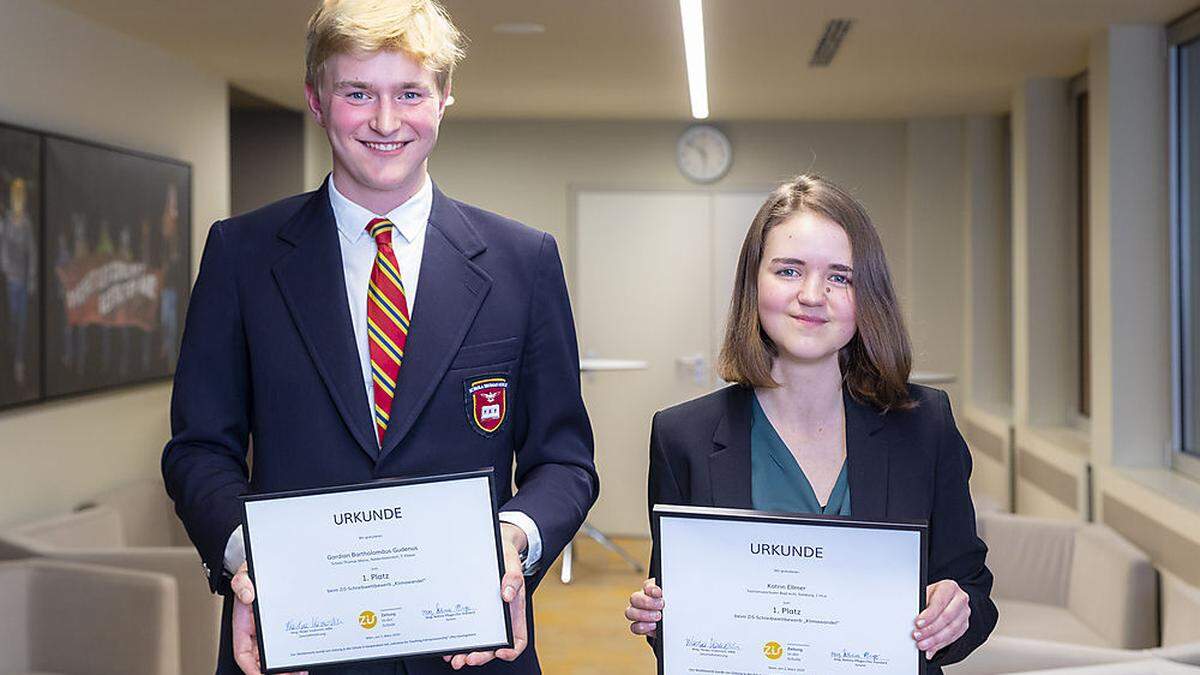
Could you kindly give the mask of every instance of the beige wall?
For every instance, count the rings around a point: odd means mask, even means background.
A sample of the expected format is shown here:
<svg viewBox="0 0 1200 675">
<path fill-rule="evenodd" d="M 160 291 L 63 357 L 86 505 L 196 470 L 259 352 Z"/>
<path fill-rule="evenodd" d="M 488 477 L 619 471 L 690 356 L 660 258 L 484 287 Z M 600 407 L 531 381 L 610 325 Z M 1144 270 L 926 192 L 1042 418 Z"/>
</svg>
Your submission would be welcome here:
<svg viewBox="0 0 1200 675">
<path fill-rule="evenodd" d="M 906 213 L 907 269 L 904 276 L 908 281 L 907 300 L 909 327 L 913 340 L 915 369 L 950 374 L 960 378 L 963 364 L 963 317 L 965 270 L 963 252 L 965 223 L 964 150 L 963 117 L 912 120 L 907 125 L 907 166 Z M 946 390 L 957 410 L 961 382 L 937 385 Z"/>
<path fill-rule="evenodd" d="M 269 105 L 231 108 L 229 119 L 230 185 L 230 214 L 242 214 L 305 190 L 306 132 L 302 113 Z"/>
<path fill-rule="evenodd" d="M 1012 398 L 1012 322 L 1011 179 L 1008 120 L 1000 116 L 976 116 L 967 119 L 965 127 L 965 181 L 966 217 L 964 237 L 964 261 L 967 266 L 965 296 L 963 388 L 966 397 L 972 404 L 1000 415 L 1011 416 Z"/>
<path fill-rule="evenodd" d="M 1167 67 L 1164 29 L 1156 26 L 1116 26 L 1095 40 L 1091 53 L 1092 163 L 1092 240 L 1099 243 L 1092 251 L 1093 364 L 1094 399 L 1093 432 L 1097 462 L 1128 466 L 1159 466 L 1171 436 L 1170 341 L 1170 261 L 1168 193 Z"/>
<path fill-rule="evenodd" d="M 455 121 L 451 118 L 443 123 L 438 147 L 430 162 L 430 173 L 447 194 L 517 219 L 553 234 L 560 242 L 569 278 L 574 251 L 569 191 L 573 187 L 662 189 L 695 187 L 681 176 L 675 165 L 675 142 L 687 124 L 652 122 L 609 123 L 597 122 L 567 122 Z M 767 188 L 799 172 L 816 171 L 848 187 L 866 204 L 881 231 L 892 268 L 904 288 L 903 271 L 906 267 L 904 185 L 906 140 L 904 122 L 814 123 L 734 123 L 722 125 L 735 148 L 730 174 L 710 187 L 714 189 Z"/>
<path fill-rule="evenodd" d="M 1093 363 L 1092 460 L 1096 470 L 1097 519 L 1109 524 L 1148 551 L 1156 563 L 1195 584 L 1200 584 L 1200 571 L 1191 552 L 1200 544 L 1200 484 L 1171 470 L 1166 450 L 1171 437 L 1170 284 L 1167 129 L 1168 101 L 1165 33 L 1160 26 L 1113 26 L 1092 42 L 1090 71 L 1092 207 L 1092 269 Z M 1124 507 L 1111 514 L 1106 510 L 1108 504 Z"/>
<path fill-rule="evenodd" d="M 1072 195 L 1073 170 L 1067 141 L 1073 130 L 1069 114 L 1069 94 L 1066 80 L 1045 78 L 1026 81 L 1016 91 L 1012 115 L 1013 168 L 1014 174 L 1012 198 L 1013 225 L 1014 391 L 1014 414 L 1019 433 L 1024 426 L 1067 426 L 1068 412 L 1077 404 L 1078 310 L 1075 281 L 1077 264 Z"/>
<path fill-rule="evenodd" d="M 1079 351 L 1077 285 L 1078 262 L 1073 200 L 1075 173 L 1069 140 L 1075 128 L 1070 115 L 1068 80 L 1056 78 L 1036 78 L 1024 82 L 1015 90 L 1012 117 L 1012 204 L 1013 418 L 1016 461 L 1016 506 L 1019 513 L 1049 517 L 1088 518 L 1088 505 L 1078 498 L 1080 486 L 1086 486 L 1089 450 L 1086 435 L 1071 428 L 1078 401 L 1077 391 Z"/>
<path fill-rule="evenodd" d="M 226 82 L 158 50 L 99 26 L 48 3 L 31 0 L 0 0 L 0 93 L 0 121 L 167 156 L 193 164 L 193 250 L 198 258 L 209 223 L 228 214 L 229 182 Z M 158 475 L 158 457 L 168 434 L 169 384 L 154 384 L 107 394 L 94 395 L 0 413 L 0 526 L 66 510 L 105 488 L 139 477 Z"/>
<path fill-rule="evenodd" d="M 735 149 L 732 171 L 711 189 L 766 188 L 800 171 L 820 172 L 854 191 L 866 205 L 879 228 L 913 334 L 918 368 L 962 374 L 963 276 L 961 253 L 964 242 L 963 118 L 904 121 L 722 124 Z M 686 124 L 651 122 L 534 122 L 449 120 L 443 123 L 438 147 L 430 163 L 430 173 L 446 193 L 551 232 L 559 240 L 570 280 L 576 253 L 571 191 L 579 188 L 698 189 L 681 177 L 674 163 L 675 141 Z M 645 443 L 635 448 L 598 448 L 603 484 L 644 483 Z M 634 511 L 599 505 L 594 516 L 611 532 L 640 533 L 646 528 L 641 496 Z M 992 192 L 1001 192 L 1005 178 L 997 171 Z M 310 185 L 320 179 L 309 175 Z"/>
<path fill-rule="evenodd" d="M 315 123 L 310 113 L 306 109 L 303 113 L 304 123 L 304 176 L 305 190 L 312 190 L 320 186 L 325 177 L 332 170 L 331 157 L 328 142 L 324 129 Z"/>
<path fill-rule="evenodd" d="M 865 202 L 879 226 L 913 333 L 918 367 L 964 373 L 965 363 L 991 393 L 965 401 L 988 408 L 987 423 L 1003 431 L 1006 395 L 1016 384 L 1018 407 L 1046 413 L 1020 441 L 1041 463 L 1084 481 L 1080 489 L 1096 495 L 1097 519 L 1105 519 L 1100 505 L 1109 497 L 1153 519 L 1185 541 L 1200 542 L 1200 487 L 1169 472 L 1163 451 L 1170 430 L 1168 336 L 1165 65 L 1162 32 L 1157 26 L 1117 26 L 1096 37 L 1089 58 L 1092 130 L 1092 343 L 1093 415 L 1090 432 L 1070 432 L 1065 413 L 1075 376 L 1060 360 L 1072 358 L 1073 290 L 1068 252 L 1072 246 L 1063 198 L 1070 194 L 1061 163 L 1064 82 L 1043 80 L 1027 83 L 1015 94 L 1012 151 L 1013 264 L 1006 270 L 995 266 L 1010 214 L 997 212 L 1006 188 L 1003 121 L 954 118 L 860 122 L 733 123 L 722 125 L 734 143 L 734 168 L 714 189 L 764 188 L 799 171 L 816 171 L 848 186 Z M 183 159 L 194 164 L 193 247 L 198 258 L 208 224 L 229 212 L 226 83 L 158 51 L 37 0 L 0 0 L 0 56 L 34 68 L 0 68 L 0 120 Z M 456 121 L 450 112 L 430 172 L 447 193 L 547 230 L 559 238 L 570 279 L 575 253 L 571 193 L 578 188 L 691 189 L 674 166 L 674 144 L 685 123 Z M 168 384 L 157 384 L 0 413 L 0 526 L 67 509 L 102 489 L 140 476 L 154 476 L 167 429 Z M 323 130 L 307 122 L 303 173 L 308 187 L 316 187 L 330 166 Z M 1083 500 L 1070 512 L 1034 483 L 1022 485 L 1026 509 L 1047 515 L 1084 515 Z M 981 369 L 979 343 L 1001 351 L 1012 340 L 1011 380 L 1003 383 L 1004 355 Z M 1012 316 L 986 289 L 1013 283 Z M 1011 318 L 1019 335 L 1006 335 L 1002 323 Z M 1047 257 L 1040 247 L 1048 241 L 1060 255 Z M 627 481 L 631 472 L 612 464 L 610 470 Z M 1096 483 L 1086 484 L 1089 466 Z"/>
<path fill-rule="evenodd" d="M 1171 436 L 1170 239 L 1168 192 L 1168 101 L 1166 45 L 1162 26 L 1112 26 L 1093 39 L 1088 63 L 1090 209 L 1091 417 L 1080 425 L 1070 418 L 1077 399 L 1075 389 L 1078 350 L 1075 247 L 1068 88 L 1065 80 L 1039 79 L 1025 82 L 1015 94 L 1013 112 L 1013 355 L 1014 411 L 1007 421 L 1015 426 L 1018 512 L 1051 517 L 1089 518 L 1109 524 L 1151 555 L 1156 565 L 1200 584 L 1194 553 L 1200 545 L 1200 484 L 1172 470 L 1168 449 Z M 992 424 L 1000 416 L 977 415 Z M 979 368 L 972 377 L 987 377 Z"/>
</svg>

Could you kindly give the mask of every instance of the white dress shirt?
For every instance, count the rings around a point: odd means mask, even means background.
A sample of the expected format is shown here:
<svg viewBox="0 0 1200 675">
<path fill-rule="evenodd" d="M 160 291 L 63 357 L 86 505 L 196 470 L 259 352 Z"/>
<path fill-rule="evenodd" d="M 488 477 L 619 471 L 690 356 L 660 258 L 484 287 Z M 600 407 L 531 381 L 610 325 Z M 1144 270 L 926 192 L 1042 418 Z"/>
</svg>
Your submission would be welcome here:
<svg viewBox="0 0 1200 675">
<path fill-rule="evenodd" d="M 337 227 L 346 288 L 346 294 L 356 341 L 368 411 L 368 419 L 374 421 L 374 395 L 367 328 L 367 300 L 369 281 L 377 253 L 377 243 L 366 229 L 371 220 L 380 217 L 388 219 L 394 226 L 392 242 L 402 280 L 409 316 L 413 316 L 427 228 L 433 200 L 432 180 L 426 175 L 421 188 L 408 200 L 381 217 L 338 192 L 331 174 L 328 181 L 328 194 Z M 499 520 L 513 524 L 523 530 L 528 540 L 523 572 L 528 576 L 536 571 L 541 557 L 542 544 L 536 523 L 521 511 L 504 511 L 499 513 Z M 224 564 L 232 574 L 246 559 L 242 529 L 239 525 L 231 535 L 225 550 Z M 378 436 L 372 423 L 372 436 L 378 443 Z"/>
</svg>

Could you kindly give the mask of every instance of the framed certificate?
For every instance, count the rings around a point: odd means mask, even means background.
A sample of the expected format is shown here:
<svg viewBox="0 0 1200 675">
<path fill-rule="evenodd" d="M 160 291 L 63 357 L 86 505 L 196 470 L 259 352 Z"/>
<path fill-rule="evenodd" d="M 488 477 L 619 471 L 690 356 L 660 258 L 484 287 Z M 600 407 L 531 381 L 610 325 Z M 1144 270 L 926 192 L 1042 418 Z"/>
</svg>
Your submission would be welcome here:
<svg viewBox="0 0 1200 675">
<path fill-rule="evenodd" d="M 272 673 L 375 660 L 494 649 L 512 645 L 511 619 L 500 594 L 503 561 L 491 469 L 474 472 L 245 497 L 243 523 L 249 571 L 257 592 L 254 607 L 262 671 Z"/>
<path fill-rule="evenodd" d="M 656 644 L 659 675 L 780 673 L 909 675 L 925 672 L 925 660 L 911 636 L 915 618 L 925 605 L 927 526 L 920 523 L 868 522 L 830 516 L 802 516 L 733 509 L 655 505 L 651 522 L 659 545 L 654 554 L 665 604 Z"/>
</svg>

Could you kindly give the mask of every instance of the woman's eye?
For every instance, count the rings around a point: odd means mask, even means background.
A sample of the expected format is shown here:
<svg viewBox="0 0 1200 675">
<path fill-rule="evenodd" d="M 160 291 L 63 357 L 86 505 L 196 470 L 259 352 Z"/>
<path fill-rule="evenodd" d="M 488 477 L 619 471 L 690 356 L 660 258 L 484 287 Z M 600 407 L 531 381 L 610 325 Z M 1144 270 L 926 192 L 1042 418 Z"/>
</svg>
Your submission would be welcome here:
<svg viewBox="0 0 1200 675">
<path fill-rule="evenodd" d="M 851 279 L 847 276 L 843 274 L 834 274 L 830 276 L 830 280 L 835 283 L 841 285 L 850 285 Z"/>
<path fill-rule="evenodd" d="M 800 271 L 794 268 L 782 268 L 776 273 L 779 275 L 784 277 L 791 278 L 800 277 Z"/>
</svg>

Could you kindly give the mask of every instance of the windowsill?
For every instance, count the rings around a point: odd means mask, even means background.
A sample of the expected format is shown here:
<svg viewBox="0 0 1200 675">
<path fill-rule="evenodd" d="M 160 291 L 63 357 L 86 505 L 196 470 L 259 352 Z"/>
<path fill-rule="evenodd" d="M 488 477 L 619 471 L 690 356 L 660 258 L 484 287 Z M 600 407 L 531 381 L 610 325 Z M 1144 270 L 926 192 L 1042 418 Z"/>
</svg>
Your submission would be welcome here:
<svg viewBox="0 0 1200 675">
<path fill-rule="evenodd" d="M 1172 469 L 1158 468 L 1145 468 L 1113 467 L 1113 471 L 1119 475 L 1146 488 L 1162 498 L 1194 513 L 1200 514 L 1200 482 Z"/>
<path fill-rule="evenodd" d="M 1078 429 L 1068 426 L 1028 426 L 1023 429 L 1036 446 L 1050 446 L 1065 453 L 1086 460 L 1090 460 L 1091 450 L 1091 442 L 1090 435 Z"/>
<path fill-rule="evenodd" d="M 967 406 L 973 413 L 981 413 L 986 416 L 990 417 L 1007 424 L 1011 424 L 1013 417 L 1012 406 L 999 403 L 974 401 Z"/>
<path fill-rule="evenodd" d="M 1012 424 L 1012 416 L 1011 409 L 999 404 L 971 402 L 965 405 L 961 411 L 956 411 L 956 416 L 960 421 L 969 420 L 975 424 L 988 430 L 1007 442 Z"/>
</svg>

